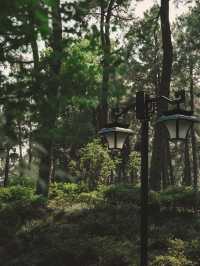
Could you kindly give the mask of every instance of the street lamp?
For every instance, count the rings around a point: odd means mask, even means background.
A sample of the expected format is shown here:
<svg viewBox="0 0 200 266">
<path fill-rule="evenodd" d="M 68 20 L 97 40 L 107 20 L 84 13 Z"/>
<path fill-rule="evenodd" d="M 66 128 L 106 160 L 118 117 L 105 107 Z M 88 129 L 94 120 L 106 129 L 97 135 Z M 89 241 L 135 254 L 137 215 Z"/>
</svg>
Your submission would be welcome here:
<svg viewBox="0 0 200 266">
<path fill-rule="evenodd" d="M 184 111 L 174 110 L 176 111 L 166 112 L 157 120 L 157 124 L 163 124 L 168 131 L 169 135 L 169 140 L 173 141 L 182 140 L 182 141 L 186 140 L 190 130 L 192 128 L 193 124 L 199 122 L 199 119 L 195 116 L 193 116 L 191 111 Z"/>
<path fill-rule="evenodd" d="M 116 116 L 118 118 L 123 114 L 127 112 L 132 109 L 136 111 L 136 118 L 141 121 L 141 222 L 140 226 L 141 246 L 141 253 L 140 266 L 148 266 L 148 159 L 149 139 L 148 135 L 149 127 L 149 122 L 151 114 L 156 112 L 158 103 L 161 101 L 166 101 L 170 104 L 175 104 L 177 109 L 170 111 L 164 112 L 159 118 L 156 123 L 164 125 L 168 131 L 169 135 L 169 139 L 174 141 L 181 140 L 186 140 L 189 132 L 194 123 L 200 122 L 200 119 L 193 115 L 193 111 L 186 111 L 180 109 L 180 104 L 185 102 L 185 94 L 182 90 L 181 92 L 177 93 L 175 98 L 176 99 L 172 100 L 164 96 L 156 97 L 150 97 L 144 92 L 137 92 L 136 97 L 136 102 L 127 108 Z M 112 125 L 99 131 L 99 134 L 104 136 L 108 143 L 110 149 L 122 149 L 125 141 L 128 135 L 132 134 L 131 130 L 127 129 L 127 127 L 119 126 L 119 124 L 115 124 L 114 126 Z"/>
<path fill-rule="evenodd" d="M 132 130 L 127 128 L 129 126 L 127 125 L 123 125 L 116 122 L 115 123 L 109 124 L 107 127 L 100 130 L 99 133 L 101 135 L 104 137 L 108 144 L 108 148 L 114 150 L 121 150 L 126 140 L 129 135 L 133 134 L 133 132 Z"/>
</svg>

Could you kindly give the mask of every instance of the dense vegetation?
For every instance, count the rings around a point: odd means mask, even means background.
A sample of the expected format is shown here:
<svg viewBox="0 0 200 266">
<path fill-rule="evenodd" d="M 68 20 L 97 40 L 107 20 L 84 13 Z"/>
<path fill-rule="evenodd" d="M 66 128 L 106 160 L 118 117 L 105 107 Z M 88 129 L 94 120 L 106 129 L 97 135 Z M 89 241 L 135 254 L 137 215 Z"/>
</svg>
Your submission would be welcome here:
<svg viewBox="0 0 200 266">
<path fill-rule="evenodd" d="M 185 101 L 180 107 L 200 115 L 199 87 L 200 81 L 200 0 L 186 1 L 159 0 L 144 12 L 144 16 L 138 17 L 134 7 L 144 0 L 7 0 L 0 2 L 0 266 L 139 266 L 140 257 L 141 177 L 141 121 L 136 119 L 134 108 L 136 92 L 142 91 L 159 99 L 163 96 L 173 98 L 176 92 L 183 89 L 186 94 Z M 199 153 L 200 143 L 200 129 L 192 127 L 185 142 L 170 143 L 164 129 L 155 124 L 155 120 L 165 111 L 174 107 L 158 101 L 150 116 L 149 145 L 149 266 L 200 266 L 200 221 L 199 217 L 200 205 L 199 179 L 200 159 Z M 107 147 L 105 139 L 99 137 L 98 131 L 117 118 L 119 122 L 127 124 L 133 131 L 132 137 L 127 138 L 122 151 L 110 151 Z M 185 12 L 171 22 L 169 5 L 181 5 L 185 2 Z"/>
<path fill-rule="evenodd" d="M 33 189 L 17 186 L 0 189 L 0 214 L 1 218 L 0 225 L 0 259 L 1 265 L 10 266 L 37 266 L 41 265 L 58 266 L 66 265 L 71 266 L 90 266 L 94 265 L 109 266 L 135 266 L 139 264 L 140 235 L 139 237 L 140 195 L 139 187 L 135 187 L 128 185 L 120 185 L 100 186 L 95 190 L 89 192 L 86 186 L 68 183 L 56 183 L 51 186 L 48 204 L 43 197 L 34 195 Z M 200 220 L 197 214 L 199 210 L 200 193 L 195 194 L 191 187 L 171 188 L 164 192 L 150 192 L 149 235 L 149 248 L 150 266 L 179 266 L 200 265 L 200 239 L 199 235 L 200 225 Z"/>
</svg>

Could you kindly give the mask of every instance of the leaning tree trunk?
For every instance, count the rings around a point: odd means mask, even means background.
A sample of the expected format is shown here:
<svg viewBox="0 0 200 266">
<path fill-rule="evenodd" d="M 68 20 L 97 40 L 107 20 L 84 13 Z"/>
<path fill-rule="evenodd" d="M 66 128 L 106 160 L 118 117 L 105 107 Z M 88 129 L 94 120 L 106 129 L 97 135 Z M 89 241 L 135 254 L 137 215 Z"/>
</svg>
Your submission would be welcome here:
<svg viewBox="0 0 200 266">
<path fill-rule="evenodd" d="M 169 0 L 161 0 L 160 16 L 161 22 L 162 39 L 163 49 L 163 59 L 162 66 L 161 81 L 160 86 L 158 90 L 158 96 L 164 96 L 169 97 L 171 76 L 172 69 L 173 51 L 172 43 L 171 38 L 171 33 L 169 19 Z M 150 174 L 150 187 L 155 190 L 159 190 L 164 176 L 165 180 L 169 180 L 168 173 L 168 164 L 167 159 L 169 158 L 168 154 L 167 144 L 168 146 L 166 132 L 160 126 L 156 126 L 154 136 L 152 156 Z M 167 110 L 168 106 L 166 102 L 160 101 L 158 104 L 158 115 L 161 115 L 164 110 Z"/>
</svg>

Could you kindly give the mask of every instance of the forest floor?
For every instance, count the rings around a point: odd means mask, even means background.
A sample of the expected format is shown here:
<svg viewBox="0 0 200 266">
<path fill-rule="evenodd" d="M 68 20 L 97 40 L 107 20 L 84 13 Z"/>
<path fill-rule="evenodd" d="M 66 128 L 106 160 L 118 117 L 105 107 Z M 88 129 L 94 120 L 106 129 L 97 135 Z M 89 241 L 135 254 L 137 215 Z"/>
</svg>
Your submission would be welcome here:
<svg viewBox="0 0 200 266">
<path fill-rule="evenodd" d="M 73 184 L 52 185 L 48 201 L 33 194 L 33 189 L 20 187 L 0 188 L 0 265 L 5 266 L 138 266 L 140 249 L 140 219 L 139 188 L 134 188 L 130 186 L 120 185 L 107 187 L 103 186 L 92 192 L 85 191 L 77 185 Z M 194 211 L 194 199 L 192 189 L 171 189 L 164 193 L 150 193 L 149 216 L 149 260 L 151 266 L 179 266 L 200 265 L 200 215 Z"/>
</svg>

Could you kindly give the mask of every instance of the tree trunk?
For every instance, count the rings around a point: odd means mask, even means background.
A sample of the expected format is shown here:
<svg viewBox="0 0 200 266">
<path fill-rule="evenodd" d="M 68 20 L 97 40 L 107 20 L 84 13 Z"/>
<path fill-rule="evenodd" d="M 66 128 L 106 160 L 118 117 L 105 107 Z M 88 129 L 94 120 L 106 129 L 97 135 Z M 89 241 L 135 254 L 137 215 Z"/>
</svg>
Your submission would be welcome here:
<svg viewBox="0 0 200 266">
<path fill-rule="evenodd" d="M 14 141 L 15 141 L 15 136 L 12 124 L 13 118 L 12 114 L 10 111 L 9 106 L 6 106 L 6 104 L 4 110 L 5 124 L 5 128 L 4 126 L 5 133 L 7 140 L 6 139 L 5 149 L 6 155 L 5 159 L 4 176 L 4 186 L 7 186 L 9 182 L 9 178 L 10 162 L 10 151 L 12 147 L 11 143 Z"/>
<path fill-rule="evenodd" d="M 22 135 L 21 122 L 19 121 L 17 122 L 18 126 L 18 134 L 19 150 L 19 176 L 22 177 L 24 172 L 24 168 L 23 170 L 24 166 L 23 160 L 22 145 Z"/>
<path fill-rule="evenodd" d="M 32 154 L 32 135 L 31 137 L 32 133 L 32 123 L 33 122 L 29 121 L 29 141 L 28 139 L 29 144 L 28 155 L 29 156 L 28 159 L 28 168 L 31 169 L 33 155 Z"/>
<path fill-rule="evenodd" d="M 191 167 L 190 160 L 189 145 L 188 141 L 187 140 L 184 144 L 185 148 L 184 155 L 185 153 L 185 158 L 184 163 L 185 161 L 184 170 L 184 177 L 183 184 L 189 186 L 190 186 L 192 182 L 191 181 Z"/>
<path fill-rule="evenodd" d="M 5 161 L 4 174 L 4 187 L 7 187 L 9 182 L 9 175 L 10 159 L 10 149 L 9 145 L 7 145 L 6 150 L 6 157 Z"/>
<path fill-rule="evenodd" d="M 51 164 L 50 179 L 53 184 L 55 181 L 56 166 L 56 158 L 54 152 L 52 152 L 52 156 L 53 156 L 51 159 Z"/>
<path fill-rule="evenodd" d="M 170 184 L 171 177 L 169 176 L 169 172 L 167 171 L 170 171 L 170 164 L 169 165 L 169 167 L 166 167 L 165 163 L 162 163 L 162 185 L 163 189 L 166 189 Z M 164 145 L 165 150 L 163 150 L 163 160 L 164 162 L 168 162 L 169 163 L 169 159 L 171 159 L 170 155 L 169 154 L 170 150 L 169 152 L 169 142 L 166 142 L 165 147 Z"/>
<path fill-rule="evenodd" d="M 43 143 L 43 152 L 40 153 L 40 157 L 39 172 L 39 176 L 36 187 L 36 193 L 39 195 L 48 196 L 49 188 L 50 177 L 51 159 L 51 155 L 49 152 L 49 146 L 52 144 L 50 143 L 47 138 L 46 144 L 44 140 Z"/>
<path fill-rule="evenodd" d="M 169 142 L 168 144 L 168 148 L 167 146 L 168 152 L 168 160 L 169 164 L 170 182 L 169 184 L 171 185 L 175 185 L 175 180 L 173 168 L 172 163 L 171 153 L 170 148 Z"/>
<path fill-rule="evenodd" d="M 198 183 L 198 170 L 197 157 L 196 140 L 195 131 L 193 127 L 191 129 L 191 133 L 192 151 L 192 155 L 193 161 L 192 159 L 193 165 L 193 185 L 194 189 L 197 189 Z M 191 99 L 190 104 L 191 110 L 194 111 L 194 89 L 193 72 L 193 68 L 194 68 L 193 64 L 193 60 L 194 59 L 190 58 L 190 95 Z"/>
<path fill-rule="evenodd" d="M 164 96 L 169 97 L 171 76 L 172 69 L 173 49 L 171 39 L 171 35 L 169 19 L 169 0 L 161 0 L 161 7 L 160 11 L 161 25 L 162 36 L 163 52 L 163 59 L 162 66 L 161 81 L 160 86 L 158 92 L 158 96 Z M 160 126 L 156 126 L 154 136 L 152 156 L 150 174 L 150 187 L 155 190 L 160 190 L 163 176 L 168 179 L 170 178 L 165 176 L 168 172 L 168 162 L 167 150 L 166 146 L 168 145 L 167 135 L 165 131 Z M 161 100 L 158 104 L 158 116 L 160 116 L 163 111 L 167 110 L 168 104 Z"/>
<path fill-rule="evenodd" d="M 193 165 L 193 185 L 194 189 L 197 189 L 198 183 L 198 171 L 197 156 L 196 142 L 196 138 L 194 128 L 192 128 L 191 131 L 191 135 L 192 149 Z"/>
<path fill-rule="evenodd" d="M 101 91 L 99 119 L 99 128 L 101 128 L 105 127 L 107 123 L 108 113 L 108 101 L 109 81 L 110 77 L 111 61 L 111 51 L 110 30 L 110 22 L 112 14 L 112 9 L 114 4 L 116 0 L 110 0 L 107 6 L 106 5 L 102 0 L 101 5 L 101 16 L 100 27 L 101 45 L 103 54 L 102 67 L 102 82 Z"/>
<path fill-rule="evenodd" d="M 37 184 L 36 192 L 45 196 L 47 196 L 49 187 L 51 166 L 51 162 L 53 147 L 53 142 L 52 137 L 48 134 L 55 128 L 56 118 L 58 113 L 59 107 L 60 88 L 59 79 L 58 74 L 59 76 L 61 66 L 62 50 L 62 27 L 60 9 L 60 0 L 55 0 L 52 4 L 52 26 L 51 45 L 53 52 L 53 58 L 51 66 L 52 79 L 49 83 L 49 89 L 47 92 L 47 101 L 42 103 L 40 110 L 41 127 L 40 130 L 40 137 L 38 141 L 42 152 L 40 152 L 39 177 Z M 36 34 L 33 34 L 31 45 L 33 53 L 34 62 L 34 66 L 36 81 L 36 86 L 39 86 L 39 58 Z M 32 19 L 33 33 L 35 32 L 34 21 L 34 16 L 30 16 Z"/>
</svg>

